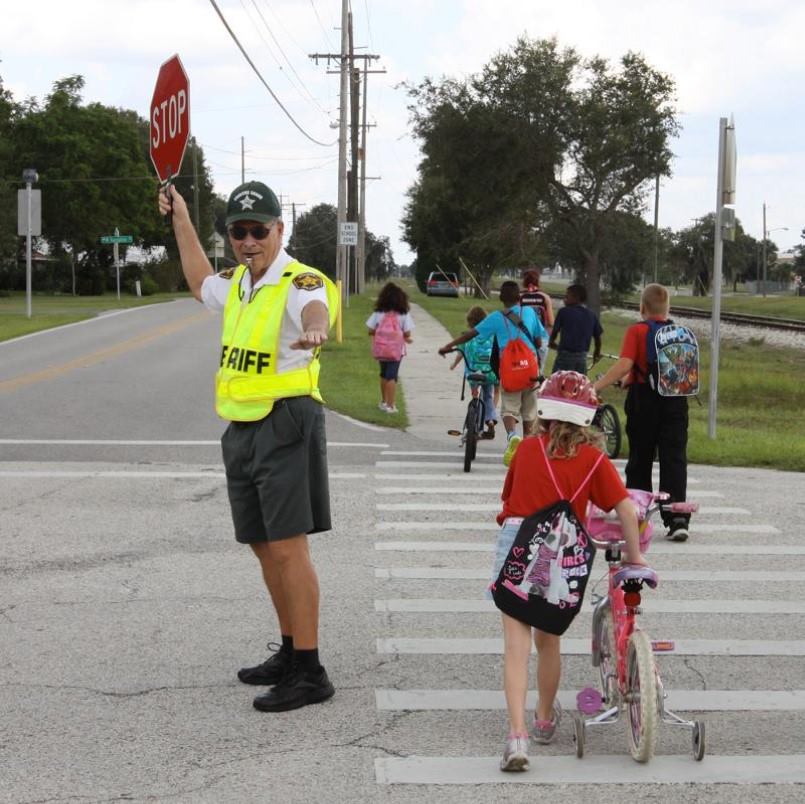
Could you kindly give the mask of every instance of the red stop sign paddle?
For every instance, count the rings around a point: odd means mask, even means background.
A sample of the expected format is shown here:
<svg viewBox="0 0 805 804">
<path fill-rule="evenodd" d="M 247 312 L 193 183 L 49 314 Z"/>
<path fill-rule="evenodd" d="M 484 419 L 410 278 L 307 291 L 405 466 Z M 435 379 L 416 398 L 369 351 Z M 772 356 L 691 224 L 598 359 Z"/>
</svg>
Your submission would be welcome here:
<svg viewBox="0 0 805 804">
<path fill-rule="evenodd" d="M 150 107 L 150 155 L 157 173 L 163 183 L 167 183 L 179 172 L 189 135 L 190 127 L 189 82 L 178 55 L 174 55 L 160 67 Z"/>
</svg>

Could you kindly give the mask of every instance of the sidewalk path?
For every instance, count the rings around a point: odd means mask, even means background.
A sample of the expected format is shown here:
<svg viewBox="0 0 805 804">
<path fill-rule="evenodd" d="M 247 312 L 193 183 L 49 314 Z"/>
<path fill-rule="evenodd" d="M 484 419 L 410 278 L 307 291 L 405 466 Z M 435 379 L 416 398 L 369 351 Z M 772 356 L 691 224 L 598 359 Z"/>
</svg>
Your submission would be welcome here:
<svg viewBox="0 0 805 804">
<path fill-rule="evenodd" d="M 418 305 L 411 303 L 411 312 L 415 322 L 414 339 L 402 363 L 400 375 L 410 424 L 407 432 L 424 439 L 443 440 L 446 448 L 452 445 L 458 447 L 458 440 L 447 435 L 448 429 L 461 429 L 467 403 L 460 400 L 462 371 L 459 367 L 450 372 L 451 357 L 443 358 L 438 353 L 438 348 L 449 342 L 452 336 L 437 320 Z"/>
</svg>

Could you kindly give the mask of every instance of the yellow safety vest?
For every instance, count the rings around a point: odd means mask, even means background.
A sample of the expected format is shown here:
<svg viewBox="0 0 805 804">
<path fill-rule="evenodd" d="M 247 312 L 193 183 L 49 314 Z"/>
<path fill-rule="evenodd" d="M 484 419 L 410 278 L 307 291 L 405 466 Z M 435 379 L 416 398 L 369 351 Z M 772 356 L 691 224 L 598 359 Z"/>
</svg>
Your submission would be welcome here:
<svg viewBox="0 0 805 804">
<path fill-rule="evenodd" d="M 311 282 L 323 281 L 327 294 L 330 327 L 335 322 L 339 303 L 339 295 L 336 287 L 324 274 L 294 260 L 285 269 L 277 285 L 266 284 L 241 299 L 241 280 L 248 267 L 241 265 L 234 272 L 223 313 L 220 366 L 216 376 L 216 411 L 221 418 L 233 421 L 257 421 L 267 416 L 278 399 L 297 396 L 309 396 L 323 402 L 318 386 L 320 363 L 318 357 L 319 349 L 314 350 L 313 358 L 307 366 L 277 373 L 281 327 L 291 284 L 300 275 L 311 274 Z"/>
</svg>

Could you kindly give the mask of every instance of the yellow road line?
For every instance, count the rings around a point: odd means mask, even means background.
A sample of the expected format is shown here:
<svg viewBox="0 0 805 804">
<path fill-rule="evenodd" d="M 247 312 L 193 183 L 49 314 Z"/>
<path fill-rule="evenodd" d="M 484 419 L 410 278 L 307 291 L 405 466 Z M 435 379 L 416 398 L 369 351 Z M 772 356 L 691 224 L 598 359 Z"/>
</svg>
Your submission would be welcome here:
<svg viewBox="0 0 805 804">
<path fill-rule="evenodd" d="M 62 364 L 51 366 L 41 370 L 25 374 L 0 382 L 0 393 L 12 392 L 68 373 L 74 370 L 91 366 L 145 346 L 153 341 L 171 334 L 203 320 L 209 320 L 209 314 L 205 312 L 197 313 L 151 330 L 143 334 L 111 346 L 79 357 Z"/>
</svg>

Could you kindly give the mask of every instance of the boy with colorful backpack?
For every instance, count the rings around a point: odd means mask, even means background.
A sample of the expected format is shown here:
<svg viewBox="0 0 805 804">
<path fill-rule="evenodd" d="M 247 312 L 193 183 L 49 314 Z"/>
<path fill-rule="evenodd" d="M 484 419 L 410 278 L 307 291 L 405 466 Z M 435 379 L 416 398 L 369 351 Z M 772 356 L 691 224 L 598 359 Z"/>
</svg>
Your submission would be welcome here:
<svg viewBox="0 0 805 804">
<path fill-rule="evenodd" d="M 498 385 L 498 379 L 491 364 L 494 341 L 491 337 L 484 338 L 478 335 L 458 348 L 459 354 L 449 368 L 454 370 L 460 362 L 464 362 L 465 378 L 472 374 L 482 374 L 486 377 L 484 382 L 469 381 L 471 388 L 477 385 L 481 387 L 481 397 L 484 405 L 486 430 L 482 437 L 490 440 L 494 438 L 497 419 L 495 400 L 495 392 Z M 474 306 L 468 312 L 466 318 L 468 326 L 472 328 L 487 316 L 486 310 L 479 306 Z"/>
<path fill-rule="evenodd" d="M 523 307 L 519 304 L 520 291 L 516 281 L 504 281 L 501 286 L 499 297 L 504 309 L 495 311 L 457 338 L 439 349 L 439 354 L 444 356 L 456 346 L 463 344 L 479 335 L 483 337 L 494 337 L 497 351 L 497 373 L 500 379 L 501 395 L 501 412 L 508 439 L 503 461 L 507 467 L 522 438 L 517 435 L 517 422 L 522 421 L 523 437 L 530 433 L 537 417 L 537 387 L 540 370 L 537 353 L 543 342 L 547 340 L 548 334 L 533 308 Z"/>
<path fill-rule="evenodd" d="M 398 377 L 401 360 L 406 352 L 406 344 L 411 343 L 414 323 L 409 311 L 409 301 L 406 292 L 393 282 L 387 282 L 380 291 L 374 311 L 366 322 L 372 341 L 372 355 L 380 364 L 380 380 L 381 400 L 378 406 L 385 413 L 394 414 L 398 412 L 395 402 Z"/>
<path fill-rule="evenodd" d="M 625 333 L 619 359 L 594 385 L 597 392 L 624 378 L 628 396 L 625 401 L 626 431 L 629 441 L 629 456 L 626 467 L 626 485 L 630 488 L 652 491 L 652 469 L 655 451 L 659 459 L 659 490 L 670 494 L 670 502 L 684 502 L 686 498 L 687 470 L 688 410 L 687 396 L 698 393 L 699 353 L 695 335 L 686 327 L 676 325 L 669 319 L 670 299 L 666 288 L 658 284 L 649 284 L 643 290 L 640 306 L 641 321 L 629 327 Z M 663 520 L 668 530 L 666 538 L 679 543 L 688 539 L 689 515 L 662 512 Z"/>
</svg>

